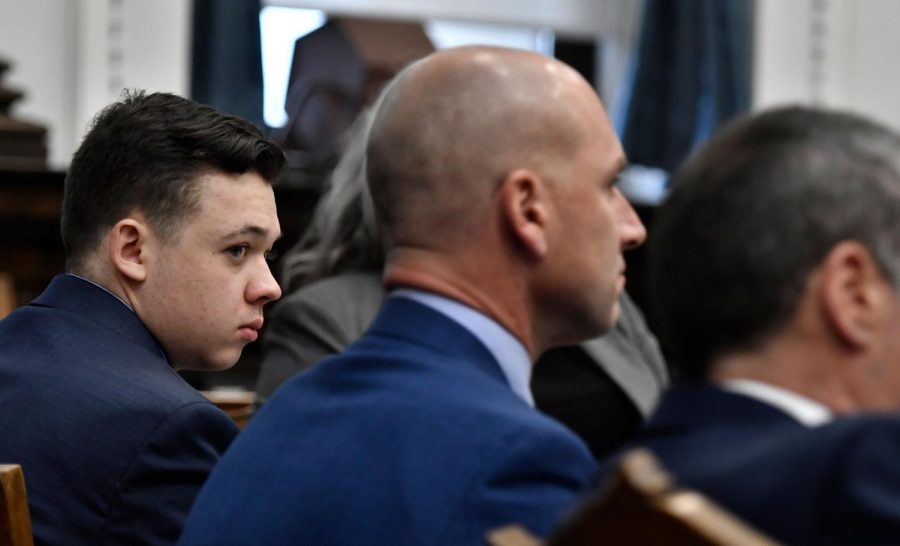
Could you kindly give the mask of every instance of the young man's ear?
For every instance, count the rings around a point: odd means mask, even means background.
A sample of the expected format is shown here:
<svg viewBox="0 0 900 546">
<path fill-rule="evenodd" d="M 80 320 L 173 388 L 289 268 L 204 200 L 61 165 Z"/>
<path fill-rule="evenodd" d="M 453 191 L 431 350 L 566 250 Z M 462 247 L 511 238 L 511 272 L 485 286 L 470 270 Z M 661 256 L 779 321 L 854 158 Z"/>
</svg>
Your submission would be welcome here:
<svg viewBox="0 0 900 546">
<path fill-rule="evenodd" d="M 863 349 L 871 344 L 879 329 L 879 323 L 886 301 L 886 291 L 890 292 L 888 285 L 869 250 L 854 240 L 838 243 L 828 254 L 821 265 L 822 304 L 831 325 L 841 340 L 854 349 Z"/>
<path fill-rule="evenodd" d="M 109 259 L 114 268 L 124 277 L 136 282 L 143 282 L 146 277 L 146 255 L 149 236 L 149 231 L 145 223 L 133 218 L 120 219 L 108 233 L 109 249 Z"/>
<path fill-rule="evenodd" d="M 508 174 L 501 185 L 499 191 L 500 205 L 503 217 L 513 236 L 528 255 L 538 260 L 542 260 L 547 255 L 548 245 L 546 228 L 548 216 L 547 186 L 536 173 L 526 169 L 517 169 Z"/>
</svg>

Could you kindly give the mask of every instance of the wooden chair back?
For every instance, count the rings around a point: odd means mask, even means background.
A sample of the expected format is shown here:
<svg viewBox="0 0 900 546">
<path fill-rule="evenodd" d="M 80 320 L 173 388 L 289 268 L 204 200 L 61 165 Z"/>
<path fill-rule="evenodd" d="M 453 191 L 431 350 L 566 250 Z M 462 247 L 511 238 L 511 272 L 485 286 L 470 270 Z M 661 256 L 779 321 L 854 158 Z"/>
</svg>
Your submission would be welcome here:
<svg viewBox="0 0 900 546">
<path fill-rule="evenodd" d="M 0 272 L 0 319 L 1 319 L 13 311 L 16 307 L 16 301 L 13 278 L 10 274 Z"/>
<path fill-rule="evenodd" d="M 33 546 L 33 538 L 23 474 L 21 466 L 10 464 L 8 465 L 0 465 L 0 546 Z"/>
<path fill-rule="evenodd" d="M 232 419 L 240 429 L 243 429 L 249 421 L 256 409 L 256 395 L 253 391 L 237 390 L 206 390 L 201 392 L 204 396 L 212 402 Z"/>
<path fill-rule="evenodd" d="M 610 490 L 588 500 L 550 536 L 543 546 L 592 546 L 598 544 L 627 544 L 633 546 L 665 545 L 670 546 L 777 546 L 776 542 L 744 523 L 698 492 L 676 487 L 670 474 L 664 471 L 654 456 L 647 450 L 639 449 L 627 453 L 623 458 Z M 540 542 L 520 527 L 498 529 L 487 536 L 490 546 L 540 546 Z"/>
</svg>

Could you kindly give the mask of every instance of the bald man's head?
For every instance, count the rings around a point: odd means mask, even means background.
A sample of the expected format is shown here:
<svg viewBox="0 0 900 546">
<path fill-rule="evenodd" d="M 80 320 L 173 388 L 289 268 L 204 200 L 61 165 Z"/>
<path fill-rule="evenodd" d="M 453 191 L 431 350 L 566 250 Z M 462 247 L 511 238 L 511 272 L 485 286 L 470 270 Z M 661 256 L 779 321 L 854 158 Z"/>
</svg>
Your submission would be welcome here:
<svg viewBox="0 0 900 546">
<path fill-rule="evenodd" d="M 389 286 L 411 286 L 450 296 L 492 316 L 518 337 L 534 355 L 552 346 L 577 342 L 603 332 L 616 321 L 618 296 L 625 284 L 622 251 L 643 241 L 644 228 L 614 183 L 626 159 L 594 89 L 571 68 L 555 60 L 529 52 L 487 47 L 470 47 L 438 52 L 409 67 L 385 90 L 371 131 L 367 150 L 368 176 L 386 244 L 385 282 Z"/>
<path fill-rule="evenodd" d="M 469 47 L 440 51 L 404 70 L 386 91 L 370 136 L 368 152 L 368 178 L 389 246 L 396 242 L 420 245 L 448 242 L 455 234 L 464 239 L 483 226 L 492 193 L 509 171 L 527 167 L 552 180 L 556 171 L 566 168 L 566 157 L 586 132 L 577 108 L 586 95 L 597 101 L 590 86 L 571 68 L 555 60 L 529 52 L 485 47 Z"/>
</svg>

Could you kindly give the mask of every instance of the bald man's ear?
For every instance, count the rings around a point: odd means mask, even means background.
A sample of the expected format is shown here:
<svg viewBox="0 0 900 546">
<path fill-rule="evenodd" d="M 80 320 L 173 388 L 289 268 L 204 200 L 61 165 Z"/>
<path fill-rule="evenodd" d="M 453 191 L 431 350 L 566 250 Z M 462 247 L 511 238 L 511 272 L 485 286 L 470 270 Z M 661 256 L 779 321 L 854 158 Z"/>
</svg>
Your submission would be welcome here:
<svg viewBox="0 0 900 546">
<path fill-rule="evenodd" d="M 502 214 L 515 239 L 530 257 L 541 260 L 545 257 L 548 249 L 546 227 L 548 206 L 545 182 L 532 171 L 525 169 L 518 169 L 509 173 L 500 187 L 499 196 Z"/>
<path fill-rule="evenodd" d="M 881 273 L 873 257 L 867 248 L 855 241 L 844 241 L 835 246 L 826 256 L 820 267 L 821 277 L 821 296 L 822 308 L 831 326 L 843 343 L 855 350 L 865 349 L 873 342 L 880 328 L 880 321 L 884 318 L 885 305 L 889 305 L 892 301 L 890 286 Z"/>
<path fill-rule="evenodd" d="M 146 277 L 146 249 L 149 238 L 149 229 L 147 225 L 140 221 L 133 218 L 126 218 L 116 223 L 108 234 L 109 248 L 108 246 L 109 259 L 114 268 L 124 277 L 136 282 L 143 282 Z"/>
</svg>

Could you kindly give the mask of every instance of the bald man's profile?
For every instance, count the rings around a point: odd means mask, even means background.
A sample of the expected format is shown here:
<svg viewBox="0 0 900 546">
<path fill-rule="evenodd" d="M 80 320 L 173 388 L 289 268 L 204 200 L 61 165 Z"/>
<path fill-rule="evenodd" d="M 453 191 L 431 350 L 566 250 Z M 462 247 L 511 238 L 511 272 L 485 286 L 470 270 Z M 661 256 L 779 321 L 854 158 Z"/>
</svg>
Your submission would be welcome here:
<svg viewBox="0 0 900 546">
<path fill-rule="evenodd" d="M 289 382 L 277 392 L 227 453 L 197 500 L 180 545 L 310 542 L 314 544 L 481 544 L 488 529 L 517 522 L 545 536 L 573 502 L 596 467 L 585 445 L 567 429 L 534 410 L 528 386 L 533 362 L 545 349 L 594 337 L 614 325 L 625 278 L 622 251 L 643 239 L 643 227 L 614 183 L 626 159 L 594 89 L 570 67 L 538 54 L 498 48 L 468 47 L 438 52 L 408 67 L 389 84 L 380 100 L 367 147 L 368 176 L 386 246 L 385 285 L 392 292 L 367 333 L 344 352 Z"/>
</svg>

